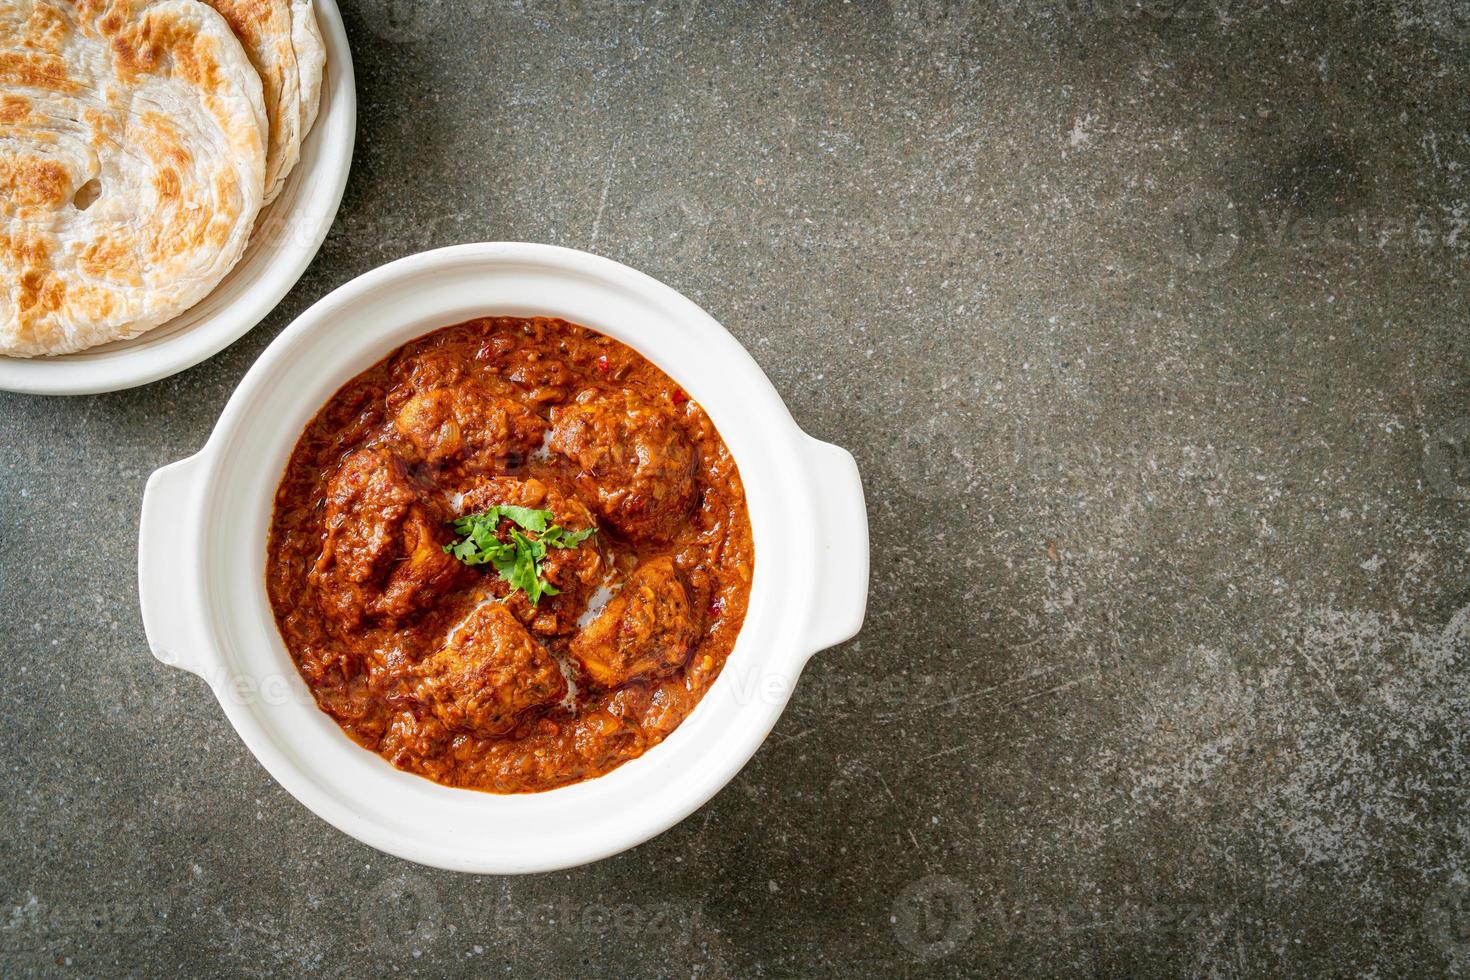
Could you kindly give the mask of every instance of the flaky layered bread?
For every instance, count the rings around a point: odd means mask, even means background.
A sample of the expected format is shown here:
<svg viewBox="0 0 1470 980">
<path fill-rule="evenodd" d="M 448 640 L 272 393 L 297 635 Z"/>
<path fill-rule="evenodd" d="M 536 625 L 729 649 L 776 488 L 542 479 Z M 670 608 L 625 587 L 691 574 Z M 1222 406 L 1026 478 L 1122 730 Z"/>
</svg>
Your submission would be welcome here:
<svg viewBox="0 0 1470 980">
<path fill-rule="evenodd" d="M 315 14 L 312 0 L 291 0 L 293 32 L 293 40 L 301 76 L 301 95 L 303 115 L 302 139 L 309 133 L 318 115 L 326 56 L 326 49 Z"/>
<path fill-rule="evenodd" d="M 272 201 L 298 159 L 302 135 L 301 78 L 294 46 L 290 0 L 204 0 L 225 18 L 261 79 L 269 130 L 265 177 L 265 203 Z"/>
<path fill-rule="evenodd" d="M 0 0 L 0 354 L 15 356 L 64 353 L 141 333 L 187 309 L 207 295 L 239 258 L 247 243 L 264 191 L 268 126 L 260 79 L 223 17 L 198 0 Z"/>
<path fill-rule="evenodd" d="M 275 199 L 299 158 L 301 143 L 315 118 L 325 52 L 310 0 L 204 0 L 223 15 L 240 41 L 261 78 L 270 130 L 265 182 L 267 204 Z"/>
</svg>

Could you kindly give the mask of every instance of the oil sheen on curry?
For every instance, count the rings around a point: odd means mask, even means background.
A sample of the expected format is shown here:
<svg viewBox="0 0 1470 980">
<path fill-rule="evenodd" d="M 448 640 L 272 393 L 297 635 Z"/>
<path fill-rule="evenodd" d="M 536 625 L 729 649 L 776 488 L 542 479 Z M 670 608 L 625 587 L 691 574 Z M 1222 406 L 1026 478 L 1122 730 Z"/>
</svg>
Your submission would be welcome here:
<svg viewBox="0 0 1470 980">
<path fill-rule="evenodd" d="M 537 791 L 601 775 L 655 746 L 682 722 L 719 674 L 742 626 L 753 569 L 752 539 L 742 485 L 734 460 L 705 412 L 656 367 L 620 342 L 560 319 L 496 317 L 450 326 L 406 345 L 338 390 L 300 436 L 278 490 L 268 547 L 267 584 L 279 631 L 317 702 L 355 741 L 399 767 L 445 784 L 503 793 Z"/>
</svg>

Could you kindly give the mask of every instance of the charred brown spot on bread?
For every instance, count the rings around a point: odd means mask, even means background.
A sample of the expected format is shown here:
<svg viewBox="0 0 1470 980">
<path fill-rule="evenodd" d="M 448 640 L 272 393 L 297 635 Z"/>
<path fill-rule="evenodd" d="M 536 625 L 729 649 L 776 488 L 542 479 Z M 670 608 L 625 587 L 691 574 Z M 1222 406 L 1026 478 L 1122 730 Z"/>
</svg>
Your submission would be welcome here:
<svg viewBox="0 0 1470 980">
<path fill-rule="evenodd" d="M 159 170 L 153 179 L 153 184 L 161 200 L 173 200 L 182 196 L 182 187 L 178 171 L 167 167 Z"/>
<path fill-rule="evenodd" d="M 127 283 L 137 283 L 141 281 L 142 272 L 137 256 L 117 238 L 100 238 L 87 245 L 79 254 L 78 267 L 89 277 Z"/>
<path fill-rule="evenodd" d="M 25 26 L 26 47 L 50 55 L 58 55 L 63 47 L 66 30 L 66 23 L 59 11 L 43 4 L 33 7 L 28 21 Z"/>
<path fill-rule="evenodd" d="M 66 292 L 65 284 L 49 269 L 30 269 L 21 275 L 18 305 L 23 314 L 41 314 L 58 310 L 64 301 Z"/>
<path fill-rule="evenodd" d="M 5 236 L 0 242 L 4 246 L 0 253 L 14 266 L 36 266 L 47 262 L 49 258 L 49 250 L 44 240 L 38 236 Z"/>
<path fill-rule="evenodd" d="M 70 191 L 68 173 L 58 161 L 25 157 L 15 158 L 0 158 L 0 191 L 16 207 L 39 207 L 58 204 L 65 200 Z"/>
<path fill-rule="evenodd" d="M 177 74 L 207 92 L 212 92 L 220 87 L 219 62 L 215 54 L 217 49 L 215 39 L 204 37 L 198 37 L 190 44 L 181 45 L 174 52 Z"/>
<path fill-rule="evenodd" d="M 146 19 L 128 29 L 109 16 L 99 24 L 105 34 L 112 33 L 111 46 L 115 64 L 123 76 L 154 73 L 162 49 L 150 36 L 150 20 Z"/>
<path fill-rule="evenodd" d="M 15 95 L 0 96 L 0 123 L 9 124 L 16 124 L 28 118 L 30 114 L 31 101 L 23 96 Z"/>
<path fill-rule="evenodd" d="M 75 92 L 78 86 L 69 80 L 64 65 L 53 57 L 43 55 L 12 52 L 0 52 L 0 85 L 31 88 L 62 93 Z"/>
</svg>

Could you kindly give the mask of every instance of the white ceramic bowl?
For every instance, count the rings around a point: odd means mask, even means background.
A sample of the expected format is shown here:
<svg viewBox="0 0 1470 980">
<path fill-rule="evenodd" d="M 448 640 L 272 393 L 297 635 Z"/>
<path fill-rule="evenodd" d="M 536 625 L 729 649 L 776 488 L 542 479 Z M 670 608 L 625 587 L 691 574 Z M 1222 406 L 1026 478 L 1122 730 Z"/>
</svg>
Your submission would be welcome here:
<svg viewBox="0 0 1470 980">
<path fill-rule="evenodd" d="M 859 474 L 850 453 L 802 434 L 760 368 L 732 336 L 690 300 L 641 273 L 604 258 L 543 244 L 468 244 L 411 256 L 367 273 L 317 302 L 274 341 L 242 381 L 201 453 L 153 473 L 145 491 L 140 536 L 140 598 L 149 644 L 159 659 L 203 676 L 246 744 L 279 782 L 315 813 L 358 839 L 400 857 L 444 868 L 489 873 L 520 873 L 565 868 L 612 855 L 667 829 L 712 797 L 751 757 L 776 721 L 803 666 L 813 653 L 855 635 L 865 611 L 869 556 L 866 515 Z M 412 338 L 475 316 L 557 316 L 592 327 L 632 346 L 676 380 L 708 411 L 738 463 L 746 491 L 755 544 L 755 574 L 745 623 L 726 668 L 695 710 L 666 741 L 605 776 L 543 793 L 503 796 L 447 787 L 402 771 L 353 743 L 315 703 L 282 644 L 265 591 L 266 540 L 275 489 L 297 437 L 322 404 L 344 383 Z"/>
<path fill-rule="evenodd" d="M 346 185 L 356 134 L 356 102 L 353 66 L 343 23 L 335 0 L 316 0 L 317 17 L 327 52 L 319 117 L 302 145 L 301 156 L 279 197 L 260 214 L 243 258 L 207 297 L 183 314 L 135 338 L 54 357 L 17 358 L 0 356 L 0 390 L 40 394 L 76 395 L 118 390 L 138 386 L 178 373 L 214 355 L 257 325 L 298 281 L 318 251 L 334 219 Z"/>
</svg>

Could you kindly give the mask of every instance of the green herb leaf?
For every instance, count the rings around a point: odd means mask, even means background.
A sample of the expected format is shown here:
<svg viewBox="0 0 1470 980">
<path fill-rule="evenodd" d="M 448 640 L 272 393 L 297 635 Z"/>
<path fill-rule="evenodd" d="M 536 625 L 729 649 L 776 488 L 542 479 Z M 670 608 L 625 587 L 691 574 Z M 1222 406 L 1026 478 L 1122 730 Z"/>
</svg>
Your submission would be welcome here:
<svg viewBox="0 0 1470 980">
<path fill-rule="evenodd" d="M 501 506 L 497 509 L 501 515 L 511 520 L 525 530 L 541 533 L 546 530 L 548 521 L 555 517 L 550 510 L 540 510 L 515 506 Z"/>
<path fill-rule="evenodd" d="M 596 529 L 587 529 L 579 531 L 570 531 L 558 525 L 552 525 L 539 539 L 549 547 L 562 548 L 572 548 L 576 547 L 594 533 Z"/>
<path fill-rule="evenodd" d="M 571 531 L 558 525 L 548 523 L 555 515 L 550 511 L 501 504 L 481 512 L 454 519 L 451 523 L 460 540 L 443 547 L 444 551 L 468 566 L 493 565 L 500 577 L 516 589 L 524 591 L 533 605 L 539 605 L 541 596 L 561 594 L 542 574 L 542 566 L 549 549 L 574 549 L 596 532 L 596 528 Z M 508 529 L 508 540 L 501 541 L 498 528 L 502 518 L 517 526 Z"/>
</svg>

